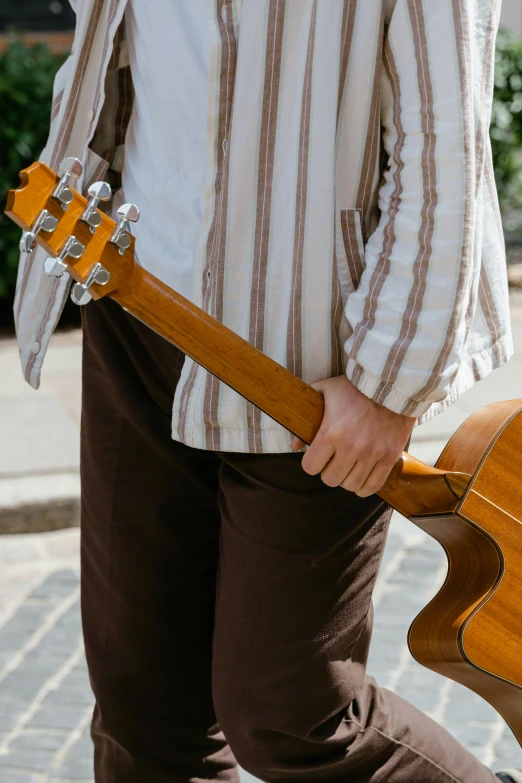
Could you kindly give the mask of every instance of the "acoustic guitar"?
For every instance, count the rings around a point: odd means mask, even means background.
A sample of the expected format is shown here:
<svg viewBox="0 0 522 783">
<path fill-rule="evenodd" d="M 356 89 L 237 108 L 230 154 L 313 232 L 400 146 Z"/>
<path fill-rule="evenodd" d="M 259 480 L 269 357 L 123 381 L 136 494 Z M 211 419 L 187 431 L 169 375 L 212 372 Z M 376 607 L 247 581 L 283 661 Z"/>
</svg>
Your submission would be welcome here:
<svg viewBox="0 0 522 783">
<path fill-rule="evenodd" d="M 521 480 L 522 400 L 491 404 L 467 420 L 450 440 L 433 469 L 404 452 L 379 495 L 392 506 L 442 544 L 448 557 L 448 575 L 440 592 L 413 622 L 409 632 L 409 649 L 419 663 L 470 688 L 489 702 L 505 719 L 522 745 L 522 485 Z M 108 296 L 308 444 L 313 440 L 323 417 L 323 396 L 147 272 L 134 260 L 134 240 L 127 229 L 140 215 L 135 205 L 124 205 L 118 210 L 116 223 L 100 210 L 99 205 L 112 195 L 106 182 L 90 186 L 87 200 L 72 187 L 82 172 L 79 160 L 70 157 L 63 162 L 59 175 L 40 162 L 21 172 L 21 187 L 8 193 L 6 212 L 24 231 L 20 247 L 28 253 L 39 244 L 49 253 L 43 267 L 51 277 L 72 276 L 72 299 L 80 305 Z"/>
</svg>

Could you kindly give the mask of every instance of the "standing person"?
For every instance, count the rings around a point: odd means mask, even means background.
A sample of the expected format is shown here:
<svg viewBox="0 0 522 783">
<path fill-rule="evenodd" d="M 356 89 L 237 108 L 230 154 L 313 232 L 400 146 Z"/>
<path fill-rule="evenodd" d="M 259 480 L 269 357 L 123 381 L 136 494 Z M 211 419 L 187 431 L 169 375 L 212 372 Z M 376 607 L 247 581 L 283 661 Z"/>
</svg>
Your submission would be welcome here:
<svg viewBox="0 0 522 783">
<path fill-rule="evenodd" d="M 50 139 L 41 158 L 56 169 L 64 156 L 76 155 L 84 164 L 83 188 L 107 175 L 117 190 L 115 203 L 137 202 L 142 216 L 133 230 L 140 264 L 323 393 L 327 404 L 322 428 L 303 457 L 301 442 L 107 299 L 85 308 L 82 439 L 82 608 L 87 657 L 96 704 L 92 727 L 96 783 L 179 783 L 238 780 L 237 762 L 264 781 L 350 781 L 354 783 L 490 783 L 497 778 L 436 724 L 365 674 L 372 623 L 371 598 L 391 511 L 374 493 L 382 486 L 417 422 L 432 417 L 512 354 L 503 241 L 488 139 L 495 41 L 501 2 L 492 0 L 80 0 L 73 54 L 57 76 Z M 25 378 L 37 388 L 46 347 L 67 295 L 68 283 L 45 277 L 40 250 L 22 258 L 15 311 Z"/>
</svg>

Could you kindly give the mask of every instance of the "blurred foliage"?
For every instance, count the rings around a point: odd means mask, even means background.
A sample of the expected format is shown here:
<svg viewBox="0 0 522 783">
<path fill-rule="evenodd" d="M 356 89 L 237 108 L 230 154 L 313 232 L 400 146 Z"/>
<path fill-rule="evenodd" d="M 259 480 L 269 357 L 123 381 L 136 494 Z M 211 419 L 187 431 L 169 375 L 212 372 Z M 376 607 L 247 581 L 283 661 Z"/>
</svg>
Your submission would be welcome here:
<svg viewBox="0 0 522 783">
<path fill-rule="evenodd" d="M 53 83 L 55 74 L 67 55 L 53 55 L 44 43 L 26 47 L 18 40 L 14 40 L 4 53 L 0 54 L 0 270 L 0 297 L 11 295 L 14 290 L 19 253 L 18 246 L 21 232 L 18 227 L 3 214 L 6 192 L 18 184 L 18 172 L 37 159 L 46 143 L 48 136 Z"/>
<path fill-rule="evenodd" d="M 501 30 L 497 40 L 495 86 L 491 134 L 495 172 L 502 210 L 522 208 L 522 39 L 507 31 Z"/>
</svg>

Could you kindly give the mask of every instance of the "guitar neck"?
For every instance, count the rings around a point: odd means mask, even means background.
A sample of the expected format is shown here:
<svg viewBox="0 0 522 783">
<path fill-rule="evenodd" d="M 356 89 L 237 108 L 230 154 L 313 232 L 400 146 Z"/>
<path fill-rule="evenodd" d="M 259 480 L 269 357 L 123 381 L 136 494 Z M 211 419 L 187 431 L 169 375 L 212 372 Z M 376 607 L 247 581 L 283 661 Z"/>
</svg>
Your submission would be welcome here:
<svg viewBox="0 0 522 783">
<path fill-rule="evenodd" d="M 137 264 L 132 278 L 126 286 L 117 290 L 112 296 L 130 312 L 240 394 L 308 443 L 312 441 L 320 425 L 323 414 L 323 398 L 321 394 L 265 355 L 192 303 L 162 283 Z"/>
<path fill-rule="evenodd" d="M 68 158 L 62 162 L 63 183 L 51 168 L 39 162 L 22 171 L 20 188 L 9 191 L 5 211 L 26 233 L 22 240 L 29 249 L 36 243 L 45 248 L 52 262 L 47 274 L 58 277 L 67 269 L 77 284 L 73 289 L 77 303 L 84 304 L 85 298 L 109 296 L 207 370 L 308 444 L 312 442 L 322 422 L 324 407 L 322 395 L 200 309 L 155 278 L 135 262 L 133 237 L 127 234 L 128 222 L 136 220 L 140 213 L 133 204 L 123 205 L 117 212 L 118 224 L 107 215 L 97 211 L 98 222 L 93 234 L 90 224 L 92 204 L 71 187 L 71 180 L 78 176 L 82 168 L 79 160 Z M 403 452 L 379 495 L 405 516 L 451 513 L 466 490 L 470 476 L 433 469 Z M 73 241 L 81 252 L 71 253 L 67 243 Z M 95 193 L 88 192 L 95 199 L 101 191 L 94 184 Z M 65 202 L 57 188 L 69 194 Z M 95 276 L 103 273 L 103 282 Z M 95 183 L 103 189 L 105 183 Z M 48 226 L 49 218 L 55 225 Z"/>
<path fill-rule="evenodd" d="M 324 403 L 322 394 L 311 387 L 196 306 L 161 282 L 137 264 L 130 280 L 109 295 L 129 312 L 177 347 L 184 353 L 305 442 L 311 444 L 323 419 Z M 419 514 L 452 512 L 457 504 L 458 491 L 446 472 L 433 469 L 404 452 L 379 495 L 402 514 L 408 517 Z"/>
</svg>

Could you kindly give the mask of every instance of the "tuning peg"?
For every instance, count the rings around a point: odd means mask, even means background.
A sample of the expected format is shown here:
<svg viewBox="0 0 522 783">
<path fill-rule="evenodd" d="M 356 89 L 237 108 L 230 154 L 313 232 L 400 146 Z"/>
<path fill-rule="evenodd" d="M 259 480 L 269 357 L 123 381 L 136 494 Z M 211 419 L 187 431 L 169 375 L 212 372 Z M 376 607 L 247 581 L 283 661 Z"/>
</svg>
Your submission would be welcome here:
<svg viewBox="0 0 522 783">
<path fill-rule="evenodd" d="M 102 218 L 100 213 L 97 208 L 100 201 L 109 201 L 112 196 L 112 190 L 108 182 L 95 182 L 88 190 L 88 194 L 91 198 L 80 220 L 88 224 L 92 233 L 94 233 L 96 229 L 101 223 Z"/>
<path fill-rule="evenodd" d="M 23 232 L 20 242 L 20 251 L 29 253 L 34 248 L 36 237 L 40 231 L 49 232 L 54 232 L 59 221 L 46 210 L 44 208 L 40 214 L 32 230 Z"/>
<path fill-rule="evenodd" d="M 84 283 L 76 283 L 73 287 L 71 294 L 71 298 L 74 303 L 80 306 L 86 305 L 92 300 L 92 296 L 89 291 L 90 287 L 95 283 L 99 285 L 106 285 L 110 279 L 110 274 L 100 263 L 96 263 L 89 274 Z"/>
<path fill-rule="evenodd" d="M 139 209 L 136 205 L 127 203 L 121 206 L 116 213 L 119 219 L 117 227 L 110 240 L 110 242 L 118 247 L 121 255 L 123 255 L 126 249 L 130 246 L 131 242 L 130 236 L 128 232 L 130 222 L 137 222 L 140 215 Z"/>
<path fill-rule="evenodd" d="M 73 236 L 70 236 L 67 240 L 60 253 L 57 257 L 48 256 L 44 263 L 44 269 L 49 276 L 58 278 L 63 276 L 67 270 L 66 258 L 71 257 L 77 259 L 81 257 L 86 247 Z"/>
<path fill-rule="evenodd" d="M 72 191 L 69 186 L 72 179 L 78 179 L 81 175 L 83 171 L 83 167 L 81 162 L 78 158 L 72 157 L 68 157 L 61 162 L 59 172 L 62 176 L 53 195 L 61 204 L 62 207 L 65 211 L 72 200 L 74 196 Z"/>
</svg>

